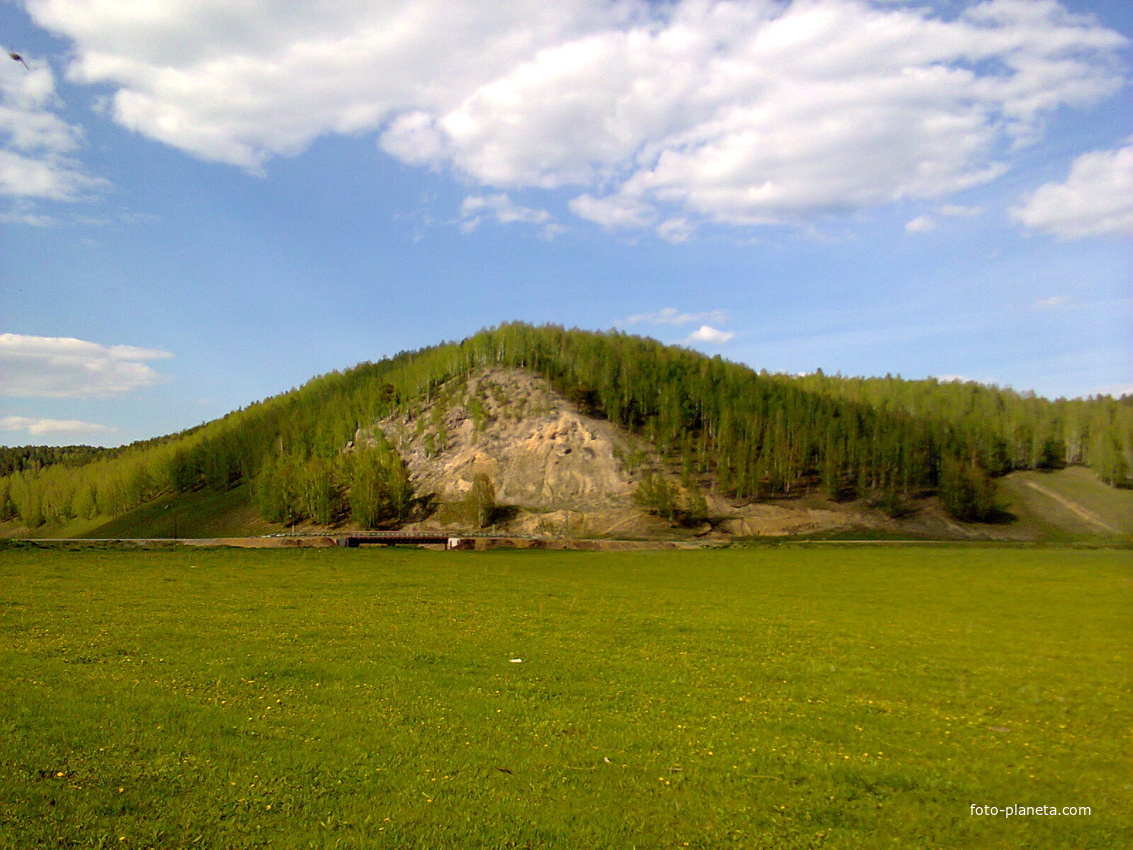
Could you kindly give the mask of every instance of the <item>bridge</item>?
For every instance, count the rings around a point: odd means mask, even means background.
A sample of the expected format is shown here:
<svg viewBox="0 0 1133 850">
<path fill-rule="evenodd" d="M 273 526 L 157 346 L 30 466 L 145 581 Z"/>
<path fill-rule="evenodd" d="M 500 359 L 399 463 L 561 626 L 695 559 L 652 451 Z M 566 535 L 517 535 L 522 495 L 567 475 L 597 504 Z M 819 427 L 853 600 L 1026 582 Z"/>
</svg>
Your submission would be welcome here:
<svg viewBox="0 0 1133 850">
<path fill-rule="evenodd" d="M 460 536 L 446 532 L 392 531 L 373 531 L 371 532 L 358 532 L 336 537 L 337 546 L 355 548 L 364 545 L 412 545 L 435 544 L 444 545 L 447 549 L 474 548 L 474 537 Z"/>
</svg>

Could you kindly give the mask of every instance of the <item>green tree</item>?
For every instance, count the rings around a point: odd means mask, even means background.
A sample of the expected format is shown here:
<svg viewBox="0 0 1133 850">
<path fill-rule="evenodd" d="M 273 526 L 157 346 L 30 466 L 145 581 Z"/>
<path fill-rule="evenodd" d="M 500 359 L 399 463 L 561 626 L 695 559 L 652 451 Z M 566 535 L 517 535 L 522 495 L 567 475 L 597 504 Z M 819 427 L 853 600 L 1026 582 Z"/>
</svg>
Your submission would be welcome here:
<svg viewBox="0 0 1133 850">
<path fill-rule="evenodd" d="M 349 501 L 352 519 L 362 527 L 368 529 L 376 528 L 391 515 L 390 496 L 385 466 L 382 462 L 380 452 L 374 449 L 362 449 L 352 460 L 349 490 Z"/>
<path fill-rule="evenodd" d="M 486 472 L 478 472 L 473 475 L 470 489 L 466 499 L 467 513 L 469 521 L 478 528 L 484 528 L 492 524 L 497 510 L 495 489 L 490 477 Z"/>
<path fill-rule="evenodd" d="M 374 528 L 391 521 L 403 521 L 408 517 L 413 495 L 407 471 L 401 458 L 378 433 L 376 445 L 359 448 L 349 462 L 350 480 L 348 491 L 351 516 L 363 528 Z"/>
<path fill-rule="evenodd" d="M 1097 437 L 1090 453 L 1092 465 L 1101 480 L 1110 485 L 1118 487 L 1125 486 L 1129 483 L 1129 466 L 1122 447 L 1116 435 L 1112 433 L 1102 433 Z"/>
<path fill-rule="evenodd" d="M 643 476 L 633 495 L 634 500 L 648 512 L 656 514 L 662 519 L 671 525 L 676 522 L 679 510 L 677 489 L 662 476 L 651 471 L 647 471 Z"/>
<path fill-rule="evenodd" d="M 0 522 L 9 521 L 16 518 L 18 514 L 18 510 L 16 505 L 11 496 L 11 486 L 9 480 L 5 478 L 0 480 Z"/>
<path fill-rule="evenodd" d="M 973 462 L 965 462 L 953 457 L 947 457 L 942 461 L 940 491 L 942 503 L 951 516 L 962 521 L 985 521 L 991 519 L 1000 510 L 994 482 L 983 469 Z"/>
</svg>

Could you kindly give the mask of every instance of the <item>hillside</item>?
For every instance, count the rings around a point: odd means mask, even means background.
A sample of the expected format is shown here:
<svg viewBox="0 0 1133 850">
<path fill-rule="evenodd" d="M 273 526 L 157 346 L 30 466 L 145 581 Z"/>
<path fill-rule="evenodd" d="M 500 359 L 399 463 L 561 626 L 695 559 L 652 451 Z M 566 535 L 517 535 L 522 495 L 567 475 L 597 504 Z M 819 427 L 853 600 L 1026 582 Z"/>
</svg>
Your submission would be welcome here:
<svg viewBox="0 0 1133 850">
<path fill-rule="evenodd" d="M 1028 471 L 1012 473 L 1003 481 L 1004 499 L 1007 509 L 1015 518 L 1015 531 L 1026 532 L 1032 539 L 1071 540 L 1099 536 L 1120 536 L 1133 537 L 1133 490 L 1105 486 L 1092 471 L 1081 467 L 1073 467 L 1053 472 Z"/>
<path fill-rule="evenodd" d="M 1115 537 L 1131 533 L 1123 522 L 1087 519 L 1066 505 L 1123 505 L 1128 482 L 1133 435 L 1133 399 L 1048 400 L 993 387 L 933 381 L 773 375 L 637 337 L 511 324 L 448 343 L 319 377 L 295 391 L 254 404 L 196 429 L 107 453 L 85 452 L 80 464 L 64 462 L 22 469 L 0 478 L 0 528 L 6 536 L 143 536 L 179 518 L 178 534 L 261 533 L 285 528 L 454 527 L 489 524 L 517 533 L 649 536 L 679 534 L 722 539 L 738 535 L 851 533 L 862 528 L 884 535 L 928 537 Z M 1060 501 L 1040 480 L 1070 482 Z M 1036 475 L 1044 473 L 1025 486 L 1014 483 L 1020 473 Z"/>
</svg>

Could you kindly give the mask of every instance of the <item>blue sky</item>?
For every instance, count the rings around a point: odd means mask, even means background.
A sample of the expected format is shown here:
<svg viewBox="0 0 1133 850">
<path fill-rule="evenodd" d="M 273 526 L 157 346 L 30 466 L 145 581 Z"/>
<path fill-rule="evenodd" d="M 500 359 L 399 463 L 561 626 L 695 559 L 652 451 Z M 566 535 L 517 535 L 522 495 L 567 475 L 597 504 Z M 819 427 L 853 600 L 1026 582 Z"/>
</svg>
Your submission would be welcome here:
<svg viewBox="0 0 1133 850">
<path fill-rule="evenodd" d="M 1129 95 L 1133 6 L 1123 0 L 957 2 L 564 0 L 559 4 L 394 0 L 374 2 L 0 0 L 0 40 L 26 62 L 0 62 L 0 444 L 124 443 L 195 425 L 334 369 L 451 339 L 513 319 L 640 333 L 774 371 L 975 379 L 1053 397 L 1133 392 L 1133 103 Z"/>
</svg>

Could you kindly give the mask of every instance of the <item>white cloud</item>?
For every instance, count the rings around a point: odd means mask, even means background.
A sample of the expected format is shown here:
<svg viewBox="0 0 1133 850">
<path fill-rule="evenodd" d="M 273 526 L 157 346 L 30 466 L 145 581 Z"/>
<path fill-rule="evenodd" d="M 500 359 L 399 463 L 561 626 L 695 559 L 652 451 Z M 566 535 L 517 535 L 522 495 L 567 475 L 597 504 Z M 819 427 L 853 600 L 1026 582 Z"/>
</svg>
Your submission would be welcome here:
<svg viewBox="0 0 1133 850">
<path fill-rule="evenodd" d="M 613 196 L 605 198 L 595 198 L 587 193 L 572 199 L 569 203 L 570 210 L 580 217 L 592 221 L 610 229 L 637 228 L 647 226 L 656 218 L 653 208 L 645 202 L 629 197 Z"/>
<path fill-rule="evenodd" d="M 95 3 L 84 0 L 28 0 L 27 10 L 38 24 L 75 42 L 76 54 L 69 73 L 76 81 L 114 86 L 109 112 L 123 125 L 200 157 L 258 170 L 272 156 L 297 154 L 322 134 L 375 131 L 394 117 L 421 114 L 421 132 L 427 132 L 428 116 L 454 109 L 471 90 L 507 72 L 542 47 L 618 21 L 623 3 L 600 0 L 518 0 L 509 3 L 442 0 L 344 0 L 303 3 L 281 0 L 234 3 L 229 0 L 123 0 Z"/>
<path fill-rule="evenodd" d="M 39 436 L 59 434 L 86 435 L 93 436 L 114 433 L 118 429 L 108 426 L 76 420 L 60 420 L 45 418 L 13 417 L 0 417 L 0 431 L 25 431 L 32 436 Z"/>
<path fill-rule="evenodd" d="M 6 333 L 0 335 L 0 395 L 26 397 L 57 398 L 87 398 L 116 396 L 162 383 L 166 379 L 144 361 L 173 357 L 169 352 L 123 345 L 107 346 L 72 338 L 32 336 Z"/>
<path fill-rule="evenodd" d="M 34 203 L 25 199 L 21 199 L 15 202 L 9 211 L 0 213 L 0 223 L 11 224 L 21 224 L 39 227 L 53 226 L 60 222 L 54 217 L 36 212 Z"/>
<path fill-rule="evenodd" d="M 577 187 L 572 212 L 609 228 L 659 227 L 663 239 L 688 232 L 666 222 L 713 222 L 736 225 L 794 222 L 822 213 L 873 207 L 904 199 L 939 199 L 996 178 L 1008 168 L 1011 149 L 1041 137 L 1044 117 L 1060 107 L 1089 105 L 1120 90 L 1122 36 L 1049 0 L 989 0 L 946 17 L 915 5 L 847 0 L 749 0 L 579 0 L 496 2 L 492 0 L 355 0 L 302 4 L 281 0 L 235 3 L 225 0 L 28 0 L 28 11 L 39 24 L 74 42 L 73 80 L 113 87 L 111 113 L 123 125 L 199 156 L 260 171 L 273 156 L 297 154 L 322 134 L 375 132 L 384 150 L 404 161 L 453 170 L 483 187 Z"/>
<path fill-rule="evenodd" d="M 687 241 L 692 236 L 696 229 L 694 224 L 684 217 L 680 217 L 664 221 L 657 228 L 657 233 L 663 239 L 672 243 L 677 244 Z"/>
<path fill-rule="evenodd" d="M 674 308 L 663 308 L 662 310 L 650 313 L 632 315 L 625 320 L 625 324 L 630 325 L 642 323 L 658 325 L 670 325 L 679 326 L 704 321 L 710 321 L 720 323 L 727 321 L 727 316 L 724 311 L 718 310 L 696 313 L 682 313 Z"/>
<path fill-rule="evenodd" d="M 31 156 L 8 150 L 0 149 L 0 195 L 63 201 L 77 200 L 89 190 L 105 187 L 104 181 L 84 175 L 80 164 L 68 158 L 46 153 Z"/>
<path fill-rule="evenodd" d="M 944 204 L 938 210 L 939 215 L 947 218 L 970 217 L 980 216 L 984 211 L 982 207 L 951 204 Z M 939 221 L 931 215 L 921 215 L 906 223 L 905 230 L 909 233 L 923 233 L 935 230 L 939 225 Z"/>
<path fill-rule="evenodd" d="M 1012 216 L 1030 228 L 1044 230 L 1064 239 L 1078 239 L 1095 236 L 1133 234 L 1133 138 L 1129 138 L 1124 146 L 1115 150 L 1091 152 L 1078 157 L 1072 165 L 1068 179 L 1062 183 L 1048 183 L 1023 199 L 1020 205 L 1011 211 Z"/>
<path fill-rule="evenodd" d="M 702 342 L 714 345 L 723 345 L 732 339 L 735 335 L 733 332 L 723 331 L 705 324 L 688 337 L 687 342 Z"/>
<path fill-rule="evenodd" d="M 476 90 L 454 111 L 434 117 L 443 160 L 480 181 L 500 185 L 587 186 L 571 208 L 576 214 L 612 228 L 649 226 L 663 207 L 716 222 L 750 224 L 790 221 L 819 212 L 875 206 L 903 198 L 936 198 L 989 181 L 1007 168 L 991 154 L 998 145 L 1034 138 L 1046 110 L 1110 94 L 1121 84 L 1108 59 L 1122 38 L 1068 17 L 1054 4 L 1035 3 L 1029 12 L 1001 2 L 946 23 L 912 10 L 878 8 L 846 0 L 791 4 L 676 3 L 667 18 L 626 30 L 599 34 L 542 51 L 507 75 Z M 1062 61 L 1067 51 L 1079 54 L 1079 62 Z M 999 64 L 1004 72 L 975 70 Z"/>
<path fill-rule="evenodd" d="M 501 224 L 521 223 L 546 225 L 554 231 L 553 217 L 546 211 L 515 204 L 506 194 L 495 194 L 488 196 L 469 196 L 464 199 L 461 208 L 461 228 L 467 232 L 474 230 L 486 216 Z"/>
<path fill-rule="evenodd" d="M 34 198 L 64 201 L 73 200 L 107 185 L 105 181 L 87 175 L 72 155 L 81 147 L 82 129 L 63 121 L 55 112 L 61 105 L 55 93 L 54 73 L 46 63 L 35 62 L 30 71 L 17 63 L 7 61 L 0 64 L 0 195 L 24 199 Z M 23 211 L 7 214 L 10 221 L 34 224 L 50 223 L 42 217 Z"/>
<path fill-rule="evenodd" d="M 1044 310 L 1056 309 L 1067 305 L 1071 299 L 1067 296 L 1053 296 L 1038 300 L 1035 304 L 1036 308 Z"/>
</svg>

